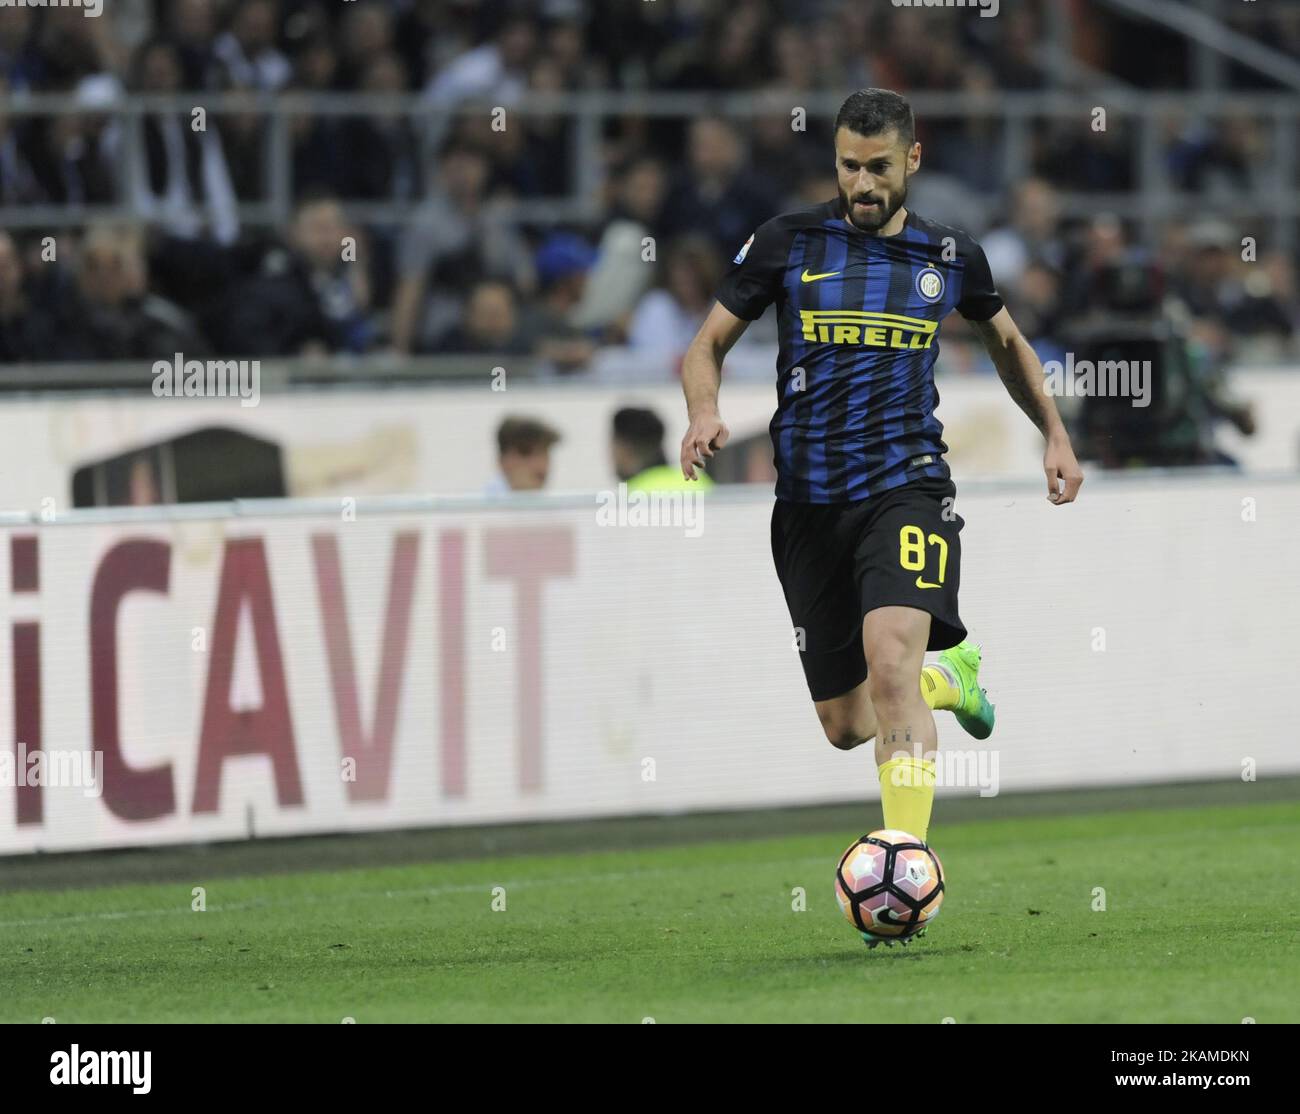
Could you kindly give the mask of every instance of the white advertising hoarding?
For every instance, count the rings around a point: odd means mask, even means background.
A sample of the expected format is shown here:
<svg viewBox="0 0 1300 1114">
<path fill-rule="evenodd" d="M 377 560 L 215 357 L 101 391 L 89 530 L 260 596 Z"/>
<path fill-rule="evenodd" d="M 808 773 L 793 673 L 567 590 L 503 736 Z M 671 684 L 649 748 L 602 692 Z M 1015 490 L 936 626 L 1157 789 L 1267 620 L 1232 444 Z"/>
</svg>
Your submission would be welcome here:
<svg viewBox="0 0 1300 1114">
<path fill-rule="evenodd" d="M 187 518 L 72 516 L 53 525 L 9 527 L 0 538 L 0 582 L 7 600 L 0 655 L 0 854 L 274 835 L 861 800 L 869 828 L 879 794 L 869 746 L 844 754 L 825 742 L 807 695 L 769 551 L 770 495 L 743 489 L 704 498 L 697 518 L 657 526 L 617 524 L 595 500 L 405 511 L 365 504 L 237 515 L 196 507 Z M 1078 505 L 1052 508 L 1037 484 L 958 487 L 963 530 L 962 618 L 986 652 L 985 682 L 998 707 L 998 731 L 979 746 L 940 712 L 940 744 L 979 775 L 940 792 L 991 792 L 1300 772 L 1293 708 L 1283 704 L 1289 640 L 1300 625 L 1300 590 L 1291 575 L 1300 545 L 1300 480 L 1152 477 L 1087 485 Z M 15 784 L 39 750 L 52 784 Z M 74 785 L 73 755 L 102 770 L 94 785 Z"/>
<path fill-rule="evenodd" d="M 482 384 L 422 389 L 347 389 L 262 393 L 257 406 L 245 407 L 236 398 L 156 398 L 151 395 L 9 399 L 0 408 L 0 510 L 23 510 L 36 514 L 60 514 L 70 507 L 73 472 L 82 466 L 207 427 L 233 428 L 281 448 L 289 496 L 481 493 L 497 471 L 495 428 L 507 413 L 542 418 L 564 437 L 551 453 L 551 491 L 589 491 L 615 484 L 609 445 L 611 417 L 620 405 L 653 407 L 666 425 L 665 447 L 671 460 L 686 426 L 680 385 L 604 386 L 576 383 L 508 383 L 506 390 L 494 390 L 486 367 Z M 1041 438 L 994 377 L 954 376 L 939 380 L 939 409 L 956 479 L 1037 477 L 1041 461 Z M 1258 429 L 1249 439 L 1221 424 L 1218 442 L 1248 470 L 1296 470 L 1300 462 L 1300 371 L 1238 372 L 1231 381 L 1234 396 L 1252 402 Z M 776 400 L 772 382 L 724 382 L 720 402 L 734 439 L 765 436 Z M 761 442 L 756 456 L 771 464 L 770 447 Z"/>
</svg>

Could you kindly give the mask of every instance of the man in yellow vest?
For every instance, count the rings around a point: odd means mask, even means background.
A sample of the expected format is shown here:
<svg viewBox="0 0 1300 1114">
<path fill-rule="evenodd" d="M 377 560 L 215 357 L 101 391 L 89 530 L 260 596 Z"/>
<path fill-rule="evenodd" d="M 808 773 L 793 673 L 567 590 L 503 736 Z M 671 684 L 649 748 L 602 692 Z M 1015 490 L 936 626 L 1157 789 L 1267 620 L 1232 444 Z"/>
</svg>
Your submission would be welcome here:
<svg viewBox="0 0 1300 1114">
<path fill-rule="evenodd" d="M 687 481 L 679 467 L 668 463 L 663 447 L 665 427 L 662 421 L 652 410 L 628 407 L 616 411 L 612 424 L 612 454 L 615 471 L 620 481 L 626 483 L 629 492 L 646 491 L 703 490 L 713 486 L 713 481 L 701 472 L 697 481 Z"/>
</svg>

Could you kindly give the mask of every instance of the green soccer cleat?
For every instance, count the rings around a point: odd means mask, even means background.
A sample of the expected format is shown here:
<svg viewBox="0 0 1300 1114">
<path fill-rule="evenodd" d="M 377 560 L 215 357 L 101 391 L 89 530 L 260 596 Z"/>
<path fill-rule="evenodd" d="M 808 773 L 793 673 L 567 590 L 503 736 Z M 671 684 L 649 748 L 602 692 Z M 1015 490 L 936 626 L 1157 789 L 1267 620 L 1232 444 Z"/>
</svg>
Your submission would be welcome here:
<svg viewBox="0 0 1300 1114">
<path fill-rule="evenodd" d="M 938 660 L 956 679 L 962 694 L 961 703 L 953 710 L 956 720 L 965 731 L 976 739 L 987 739 L 993 731 L 995 720 L 995 707 L 988 701 L 986 691 L 978 685 L 978 673 L 981 662 L 981 649 L 970 641 L 963 641 L 956 646 L 942 652 Z"/>
</svg>

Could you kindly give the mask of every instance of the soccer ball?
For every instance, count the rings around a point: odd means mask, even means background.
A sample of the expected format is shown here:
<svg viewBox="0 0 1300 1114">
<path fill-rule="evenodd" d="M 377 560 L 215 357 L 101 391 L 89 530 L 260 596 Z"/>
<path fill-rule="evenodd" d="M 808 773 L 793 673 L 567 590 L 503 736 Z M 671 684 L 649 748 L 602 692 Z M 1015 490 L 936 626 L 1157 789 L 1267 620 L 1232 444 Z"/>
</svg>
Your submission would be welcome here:
<svg viewBox="0 0 1300 1114">
<path fill-rule="evenodd" d="M 862 934 L 867 943 L 905 941 L 917 933 L 938 915 L 943 901 L 944 877 L 941 862 L 927 844 L 904 831 L 881 829 L 865 835 L 851 845 L 842 856 L 836 870 L 836 897 L 845 916 Z"/>
</svg>

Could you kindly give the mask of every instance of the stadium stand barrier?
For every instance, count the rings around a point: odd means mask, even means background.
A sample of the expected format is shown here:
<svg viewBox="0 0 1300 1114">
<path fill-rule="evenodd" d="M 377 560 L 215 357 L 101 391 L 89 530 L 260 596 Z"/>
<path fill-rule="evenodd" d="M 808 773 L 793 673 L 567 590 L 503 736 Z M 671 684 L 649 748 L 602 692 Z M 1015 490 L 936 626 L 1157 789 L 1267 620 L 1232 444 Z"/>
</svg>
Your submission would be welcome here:
<svg viewBox="0 0 1300 1114">
<path fill-rule="evenodd" d="M 648 406 L 667 424 L 665 450 L 671 459 L 684 426 L 680 385 L 670 380 L 602 384 L 580 381 L 516 382 L 504 393 L 483 389 L 484 366 L 462 358 L 459 368 L 478 368 L 478 385 L 400 382 L 381 390 L 343 377 L 334 385 L 279 389 L 275 374 L 266 373 L 257 406 L 244 406 L 235 398 L 155 398 L 149 390 L 148 367 L 123 368 L 135 390 L 62 391 L 10 396 L 0 411 L 0 473 L 4 478 L 3 509 L 29 512 L 39 520 L 77 505 L 127 502 L 124 498 L 82 498 L 77 475 L 101 464 L 156 456 L 168 446 L 206 431 L 240 435 L 279 454 L 283 477 L 280 486 L 223 491 L 210 485 L 218 477 L 241 483 L 243 460 L 226 455 L 174 457 L 169 464 L 184 491 L 161 487 L 154 500 L 218 498 L 255 494 L 342 498 L 378 494 L 449 494 L 482 491 L 497 469 L 495 430 L 505 414 L 532 415 L 552 425 L 563 438 L 551 451 L 550 490 L 588 490 L 616 483 L 609 452 L 610 418 L 620 405 Z M 939 378 L 940 408 L 951 465 L 960 485 L 967 479 L 1037 476 L 1041 462 L 1040 439 L 993 376 L 954 375 Z M 1253 408 L 1257 426 L 1249 438 L 1222 424 L 1216 432 L 1217 444 L 1246 470 L 1295 470 L 1300 460 L 1300 377 L 1293 367 L 1234 370 L 1232 395 Z M 742 377 L 723 386 L 723 410 L 735 440 L 717 478 L 765 480 L 772 460 L 767 430 L 774 402 L 770 352 L 763 348 L 753 356 L 764 378 Z"/>
</svg>

